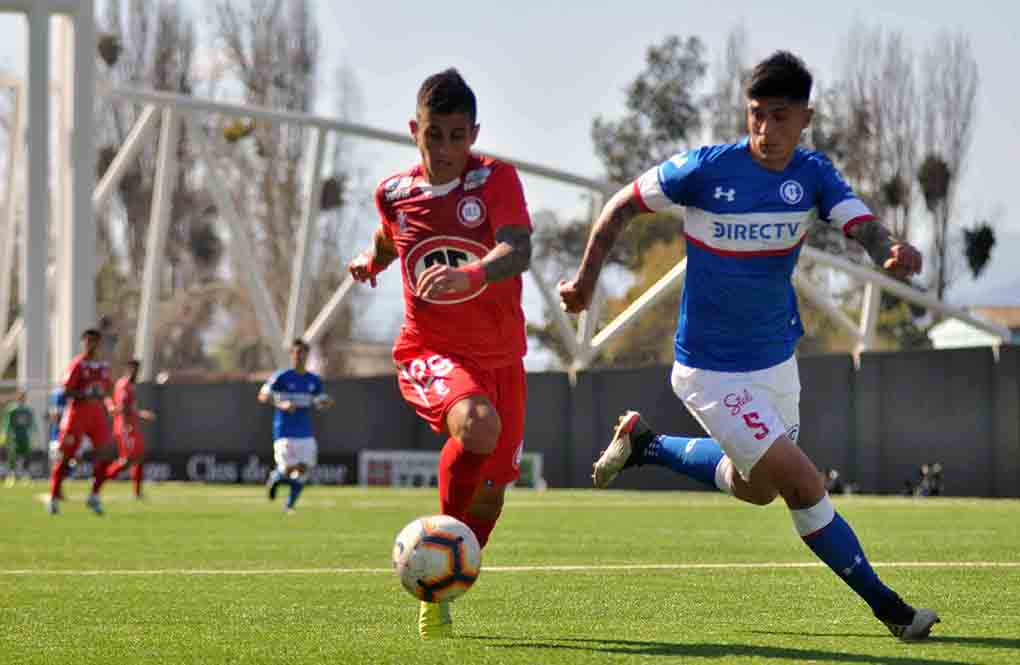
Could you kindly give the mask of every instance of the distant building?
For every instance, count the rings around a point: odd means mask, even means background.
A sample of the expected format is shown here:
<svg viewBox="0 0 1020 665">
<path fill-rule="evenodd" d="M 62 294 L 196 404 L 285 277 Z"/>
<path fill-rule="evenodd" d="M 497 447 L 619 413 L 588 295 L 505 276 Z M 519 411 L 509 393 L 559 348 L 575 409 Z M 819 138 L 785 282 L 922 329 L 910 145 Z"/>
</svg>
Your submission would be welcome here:
<svg viewBox="0 0 1020 665">
<path fill-rule="evenodd" d="M 998 337 L 957 319 L 948 319 L 932 327 L 927 333 L 935 349 L 988 346 L 1000 343 Z M 985 306 L 970 308 L 971 313 L 990 322 L 1005 326 L 1011 331 L 1012 337 L 1007 343 L 1020 344 L 1020 307 L 1008 306 Z"/>
</svg>

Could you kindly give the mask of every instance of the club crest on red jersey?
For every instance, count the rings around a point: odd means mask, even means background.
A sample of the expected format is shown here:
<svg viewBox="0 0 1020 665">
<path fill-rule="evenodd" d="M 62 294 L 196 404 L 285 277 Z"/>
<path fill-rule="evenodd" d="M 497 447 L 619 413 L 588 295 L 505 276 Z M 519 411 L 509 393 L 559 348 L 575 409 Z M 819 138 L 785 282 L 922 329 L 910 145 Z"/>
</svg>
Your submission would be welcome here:
<svg viewBox="0 0 1020 665">
<path fill-rule="evenodd" d="M 407 278 L 410 282 L 409 286 L 413 291 L 421 274 L 432 265 L 439 264 L 457 268 L 479 260 L 488 253 L 489 248 L 479 242 L 461 237 L 444 235 L 431 237 L 417 244 L 406 254 L 405 265 Z M 483 284 L 479 287 L 469 291 L 423 298 L 427 302 L 439 304 L 452 304 L 464 302 L 477 296 L 486 290 L 488 284 Z"/>
<path fill-rule="evenodd" d="M 468 228 L 475 228 L 481 225 L 486 220 L 486 208 L 484 203 L 479 197 L 473 196 L 468 196 L 461 199 L 457 205 L 457 213 L 458 221 L 464 226 Z"/>
</svg>

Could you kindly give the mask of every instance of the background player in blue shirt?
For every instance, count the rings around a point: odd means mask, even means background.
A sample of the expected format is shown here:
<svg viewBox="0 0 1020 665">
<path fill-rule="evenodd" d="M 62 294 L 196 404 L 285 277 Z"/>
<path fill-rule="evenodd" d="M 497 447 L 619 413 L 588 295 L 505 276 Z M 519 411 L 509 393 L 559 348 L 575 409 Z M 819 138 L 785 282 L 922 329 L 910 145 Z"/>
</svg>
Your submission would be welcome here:
<svg viewBox="0 0 1020 665">
<path fill-rule="evenodd" d="M 50 392 L 48 403 L 47 419 L 49 423 L 49 437 L 50 441 L 59 441 L 60 423 L 62 417 L 67 403 L 66 396 L 62 387 L 59 387 Z"/>
<path fill-rule="evenodd" d="M 875 263 L 900 278 L 921 271 L 921 254 L 908 243 L 892 238 L 824 155 L 798 146 L 814 112 L 809 105 L 812 77 L 799 57 L 781 50 L 755 66 L 746 87 L 749 138 L 736 144 L 708 146 L 681 153 L 642 175 L 608 201 L 592 231 L 578 275 L 558 287 L 565 310 L 578 313 L 589 306 L 602 263 L 622 229 L 633 218 L 645 212 L 684 208 L 688 262 L 675 339 L 675 359 L 671 380 L 674 391 L 712 438 L 691 438 L 655 434 L 635 410 L 623 413 L 611 443 L 594 465 L 593 484 L 605 488 L 624 467 L 645 464 L 663 465 L 751 503 L 765 505 L 781 494 L 803 541 L 872 608 L 893 634 L 905 640 L 926 638 L 938 617 L 932 610 L 912 608 L 877 577 L 851 527 L 835 512 L 816 467 L 798 445 L 800 384 L 793 350 L 803 331 L 791 278 L 809 224 L 818 219 L 840 225 L 845 234 L 861 243 Z"/>
<path fill-rule="evenodd" d="M 281 483 L 290 485 L 290 493 L 285 508 L 286 513 L 291 513 L 305 484 L 307 471 L 317 463 L 317 444 L 313 434 L 311 414 L 312 408 L 325 409 L 333 405 L 333 400 L 323 392 L 321 377 L 305 369 L 310 346 L 298 337 L 291 345 L 292 368 L 279 371 L 272 375 L 260 389 L 258 401 L 275 406 L 273 425 L 274 443 L 274 457 L 277 467 L 270 475 L 267 481 L 269 500 L 275 499 L 277 488 Z"/>
<path fill-rule="evenodd" d="M 59 465 L 62 455 L 60 448 L 60 426 L 67 404 L 67 398 L 62 386 L 51 391 L 48 400 L 48 407 L 46 417 L 49 424 L 49 432 L 48 455 L 51 466 Z M 77 454 L 82 455 L 86 448 L 91 449 L 91 443 L 85 438 Z M 77 458 L 72 458 L 69 462 L 68 474 L 70 474 L 70 469 L 77 465 Z M 64 498 L 61 491 L 57 498 L 61 500 Z"/>
</svg>

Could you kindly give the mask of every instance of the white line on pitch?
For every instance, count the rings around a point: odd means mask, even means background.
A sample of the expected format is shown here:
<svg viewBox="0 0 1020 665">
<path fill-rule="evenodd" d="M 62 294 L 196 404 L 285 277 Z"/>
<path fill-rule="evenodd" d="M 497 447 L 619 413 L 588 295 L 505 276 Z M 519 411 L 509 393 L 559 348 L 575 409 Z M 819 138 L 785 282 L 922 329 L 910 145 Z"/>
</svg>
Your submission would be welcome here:
<svg viewBox="0 0 1020 665">
<path fill-rule="evenodd" d="M 392 568 L 295 568 L 291 569 L 249 569 L 241 570 L 219 569 L 132 569 L 94 570 L 45 569 L 22 569 L 0 570 L 0 575 L 15 576 L 45 575 L 66 576 L 97 576 L 110 575 L 133 576 L 158 575 L 206 576 L 222 575 L 301 575 L 392 573 Z M 737 569 L 788 569 L 821 568 L 824 564 L 817 562 L 774 562 L 744 563 L 729 563 L 626 564 L 598 565 L 489 566 L 482 569 L 489 572 L 581 572 L 647 570 L 714 570 Z M 942 561 L 938 562 L 909 561 L 905 562 L 872 562 L 873 567 L 900 568 L 1020 568 L 1020 561 Z"/>
</svg>

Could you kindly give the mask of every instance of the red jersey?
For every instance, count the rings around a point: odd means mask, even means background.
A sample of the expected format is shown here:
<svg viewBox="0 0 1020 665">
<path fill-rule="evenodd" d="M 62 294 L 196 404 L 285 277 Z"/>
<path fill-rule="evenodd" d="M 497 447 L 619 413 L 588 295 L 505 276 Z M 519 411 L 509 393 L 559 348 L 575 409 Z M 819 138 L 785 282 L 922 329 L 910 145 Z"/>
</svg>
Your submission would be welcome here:
<svg viewBox="0 0 1020 665">
<path fill-rule="evenodd" d="M 135 404 L 134 384 L 125 376 L 118 379 L 114 387 L 113 400 L 114 404 L 117 409 L 115 417 L 115 425 L 119 426 L 128 425 L 137 430 L 139 423 L 138 415 Z"/>
<path fill-rule="evenodd" d="M 72 359 L 63 382 L 65 391 L 77 391 L 87 393 L 92 393 L 99 397 L 109 393 L 111 386 L 111 374 L 109 366 L 106 362 L 87 359 L 82 353 Z M 104 402 L 100 399 L 83 400 L 70 398 L 67 416 L 85 412 L 93 412 L 100 413 L 105 417 L 106 412 Z"/>
<path fill-rule="evenodd" d="M 436 263 L 459 267 L 479 260 L 496 246 L 495 231 L 504 225 L 532 228 L 520 181 L 514 166 L 490 158 L 472 155 L 462 176 L 453 182 L 439 186 L 429 185 L 421 165 L 386 178 L 377 188 L 375 198 L 385 232 L 395 245 L 400 259 L 405 305 L 405 321 L 394 347 L 394 355 L 399 356 L 401 350 L 420 347 L 461 357 L 484 369 L 504 366 L 520 360 L 526 353 L 526 331 L 521 301 L 522 279 L 520 275 L 482 286 L 467 292 L 421 298 L 415 294 L 416 280 L 426 268 Z"/>
</svg>

